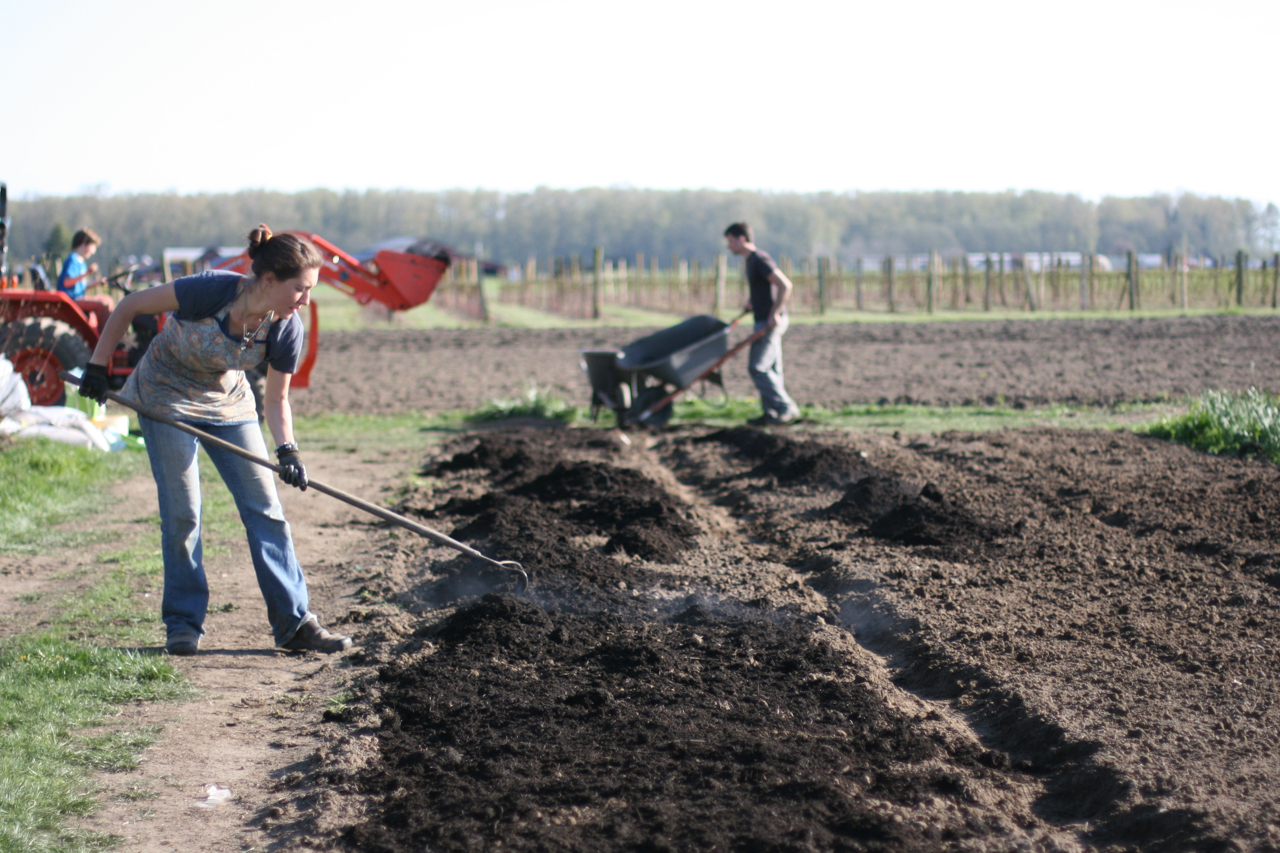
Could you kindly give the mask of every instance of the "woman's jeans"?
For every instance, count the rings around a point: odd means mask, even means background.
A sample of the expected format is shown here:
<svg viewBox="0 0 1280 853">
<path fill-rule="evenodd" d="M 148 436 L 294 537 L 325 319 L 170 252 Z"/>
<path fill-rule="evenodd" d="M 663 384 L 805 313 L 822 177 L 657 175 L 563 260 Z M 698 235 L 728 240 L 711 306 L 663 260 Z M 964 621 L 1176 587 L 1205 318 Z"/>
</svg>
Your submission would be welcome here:
<svg viewBox="0 0 1280 853">
<path fill-rule="evenodd" d="M 308 588 L 295 554 L 290 530 L 277 494 L 272 471 L 168 425 L 140 416 L 139 420 L 158 490 L 161 521 L 164 580 L 162 615 L 168 634 L 191 631 L 201 635 L 210 595 L 202 558 L 201 529 L 201 496 L 197 444 L 202 443 L 234 499 L 246 531 L 259 586 L 264 598 L 276 645 L 283 645 L 312 614 L 308 610 Z M 198 425 L 199 429 L 265 459 L 267 452 L 260 427 L 254 423 L 222 426 Z"/>
<path fill-rule="evenodd" d="M 749 350 L 749 372 L 760 394 L 763 411 L 766 416 L 782 417 L 798 413 L 798 406 L 785 390 L 783 378 L 782 337 L 790 324 L 785 314 L 770 331 L 752 344 Z M 755 332 L 766 327 L 768 323 L 755 323 Z"/>
</svg>

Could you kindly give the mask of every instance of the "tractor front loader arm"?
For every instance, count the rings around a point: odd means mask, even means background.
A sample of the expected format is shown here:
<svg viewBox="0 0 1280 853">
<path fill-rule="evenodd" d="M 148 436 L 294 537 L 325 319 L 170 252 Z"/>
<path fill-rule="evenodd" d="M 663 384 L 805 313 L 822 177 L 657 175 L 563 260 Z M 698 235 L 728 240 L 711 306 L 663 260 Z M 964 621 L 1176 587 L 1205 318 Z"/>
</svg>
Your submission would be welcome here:
<svg viewBox="0 0 1280 853">
<path fill-rule="evenodd" d="M 393 311 L 403 311 L 425 304 L 448 269 L 448 262 L 439 258 L 386 250 L 378 251 L 371 261 L 362 262 L 319 235 L 302 232 L 288 232 L 310 240 L 319 250 L 324 260 L 318 279 L 341 291 L 363 305 L 376 301 Z M 317 305 L 312 301 L 310 308 L 310 330 L 305 357 L 292 381 L 292 387 L 307 388 L 318 348 L 319 320 Z M 253 265 L 245 252 L 221 263 L 217 267 L 250 275 Z"/>
</svg>

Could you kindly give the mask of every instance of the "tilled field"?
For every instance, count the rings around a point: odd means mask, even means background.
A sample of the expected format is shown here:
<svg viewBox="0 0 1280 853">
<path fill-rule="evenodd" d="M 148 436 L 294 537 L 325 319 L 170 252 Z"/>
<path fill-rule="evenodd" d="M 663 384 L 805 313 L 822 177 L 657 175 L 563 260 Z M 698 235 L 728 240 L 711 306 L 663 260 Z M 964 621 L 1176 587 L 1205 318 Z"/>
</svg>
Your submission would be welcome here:
<svg viewBox="0 0 1280 853">
<path fill-rule="evenodd" d="M 1054 403 L 1103 404 L 1156 401 L 1213 390 L 1269 386 L 1280 373 L 1280 316 L 1213 316 L 1127 320 L 1035 320 L 934 323 L 862 323 L 792 326 L 784 341 L 787 387 L 798 402 L 834 407 L 855 403 L 994 404 L 1036 406 Z M 396 329 L 322 333 L 321 352 L 308 390 L 293 394 L 294 411 L 305 414 L 335 411 L 397 412 L 416 409 L 434 412 L 476 408 L 496 397 L 517 397 L 531 386 L 583 405 L 590 399 L 577 358 L 577 349 L 624 346 L 652 329 L 526 329 L 499 328 L 421 331 Z M 724 369 L 728 391 L 735 396 L 754 396 L 743 355 Z"/>
<path fill-rule="evenodd" d="M 1212 457 L 1133 434 L 1043 430 L 905 438 L 744 428 L 690 428 L 631 439 L 595 430 L 511 430 L 463 437 L 422 462 L 424 480 L 399 509 L 533 571 L 534 586 L 519 597 L 448 550 L 386 533 L 379 559 L 366 564 L 368 605 L 347 617 L 366 645 L 351 657 L 378 667 L 350 703 L 328 715 L 345 725 L 310 769 L 309 796 L 280 799 L 281 831 L 314 847 L 384 851 L 465 850 L 1277 850 L 1277 610 L 1280 594 L 1275 465 Z"/>
</svg>

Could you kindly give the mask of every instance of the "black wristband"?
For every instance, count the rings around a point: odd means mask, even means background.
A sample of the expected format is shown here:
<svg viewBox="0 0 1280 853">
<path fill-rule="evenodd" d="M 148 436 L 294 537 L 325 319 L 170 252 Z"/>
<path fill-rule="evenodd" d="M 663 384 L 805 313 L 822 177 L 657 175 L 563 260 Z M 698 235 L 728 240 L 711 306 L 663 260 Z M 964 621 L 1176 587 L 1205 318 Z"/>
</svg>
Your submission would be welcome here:
<svg viewBox="0 0 1280 853">
<path fill-rule="evenodd" d="M 296 443 L 291 442 L 280 445 L 276 448 L 275 452 L 278 457 L 283 453 L 297 453 L 299 449 Z"/>
</svg>

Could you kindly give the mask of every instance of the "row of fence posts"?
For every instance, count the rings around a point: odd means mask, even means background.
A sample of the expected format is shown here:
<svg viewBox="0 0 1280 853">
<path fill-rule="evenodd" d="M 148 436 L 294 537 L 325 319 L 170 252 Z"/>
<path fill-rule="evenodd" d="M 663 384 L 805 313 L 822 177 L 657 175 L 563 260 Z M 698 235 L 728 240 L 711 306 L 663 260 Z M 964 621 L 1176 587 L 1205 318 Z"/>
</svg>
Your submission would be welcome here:
<svg viewBox="0 0 1280 853">
<path fill-rule="evenodd" d="M 976 290 L 981 287 L 980 302 L 983 312 L 999 308 L 1032 311 L 1055 309 L 1141 310 L 1144 293 L 1170 308 L 1191 308 L 1191 282 L 1206 307 L 1244 306 L 1250 290 L 1246 282 L 1258 279 L 1262 298 L 1257 303 L 1275 308 L 1280 291 L 1280 252 L 1257 273 L 1249 267 L 1247 253 L 1239 252 L 1234 260 L 1234 293 L 1226 293 L 1227 258 L 1193 267 L 1186 254 L 1173 255 L 1158 269 L 1142 270 L 1136 253 L 1128 252 L 1125 270 L 1107 270 L 1092 253 L 1083 255 L 1077 268 L 1058 255 L 1040 255 L 1037 271 L 1027 259 L 1034 255 L 985 254 L 976 265 L 964 254 L 945 264 L 940 251 L 931 251 L 922 271 L 910 264 L 901 269 L 895 256 L 885 256 L 877 272 L 866 270 L 863 258 L 856 258 L 851 271 L 829 256 L 803 261 L 799 271 L 787 257 L 779 258 L 779 267 L 795 282 L 794 308 L 823 314 L 830 309 L 874 310 L 873 301 L 891 313 L 915 309 L 934 314 L 947 301 L 951 309 L 977 308 Z M 673 258 L 669 267 L 661 271 L 657 259 L 638 253 L 633 267 L 626 259 L 607 260 L 602 247 L 594 250 L 590 270 L 576 255 L 540 262 L 530 256 L 516 281 L 500 281 L 499 300 L 564 315 L 600 319 L 608 303 L 669 312 L 722 312 L 731 298 L 727 255 L 717 255 L 713 276 L 706 276 L 698 261 Z M 462 264 L 455 279 L 473 284 L 479 280 L 474 270 Z M 736 287 L 745 303 L 746 283 L 739 275 Z M 476 293 L 469 300 L 485 305 L 483 293 Z M 1072 295 L 1072 274 L 1078 282 L 1078 299 Z M 1168 285 L 1168 302 L 1157 295 Z"/>
<path fill-rule="evenodd" d="M 553 258 L 541 265 L 530 255 L 517 281 L 500 281 L 499 300 L 563 315 L 600 319 L 606 302 L 675 313 L 727 310 L 730 296 L 727 254 L 717 254 L 711 281 L 704 276 L 699 261 L 674 257 L 664 272 L 656 259 L 637 252 L 633 266 L 625 259 L 606 260 L 603 247 L 594 248 L 589 280 L 580 257 Z M 1193 278 L 1196 290 L 1212 295 L 1209 307 L 1246 306 L 1251 275 L 1248 254 L 1241 249 L 1230 265 L 1226 257 L 1216 258 L 1212 266 L 1192 265 L 1186 254 L 1173 254 L 1160 269 L 1142 271 L 1137 253 L 1128 252 L 1124 271 L 1103 271 L 1092 253 L 1080 256 L 1078 309 L 1143 309 L 1144 280 L 1154 277 L 1169 280 L 1169 307 L 1189 309 Z M 998 307 L 1039 311 L 1051 302 L 1060 309 L 1071 269 L 1060 256 L 1041 257 L 1038 279 L 1024 256 L 987 252 L 980 263 L 983 312 Z M 883 257 L 878 273 L 881 303 L 890 314 L 906 309 L 905 296 L 928 314 L 940 308 L 945 281 L 950 281 L 950 308 L 974 305 L 975 271 L 967 254 L 953 258 L 945 270 L 940 252 L 931 250 L 924 268 L 923 299 L 915 296 L 916 270 L 900 270 L 893 255 Z M 796 283 L 795 306 L 819 314 L 841 306 L 850 274 L 835 258 L 820 256 L 812 263 L 806 259 L 798 272 L 789 258 L 779 257 L 779 267 Z M 457 258 L 432 297 L 435 306 L 488 323 L 491 313 L 480 262 L 473 258 Z M 1280 298 L 1280 253 L 1273 254 L 1270 264 L 1263 258 L 1257 278 L 1261 297 L 1255 303 L 1277 309 Z M 868 287 L 871 277 L 859 256 L 852 267 L 852 310 L 871 311 Z M 1100 295 L 1099 282 L 1121 283 L 1113 304 Z M 29 272 L 3 284 L 30 288 Z M 746 296 L 745 278 L 738 276 L 737 287 L 742 303 Z M 190 263 L 183 263 L 183 275 L 192 272 Z M 1007 292 L 1012 278 L 1013 298 Z"/>
</svg>

